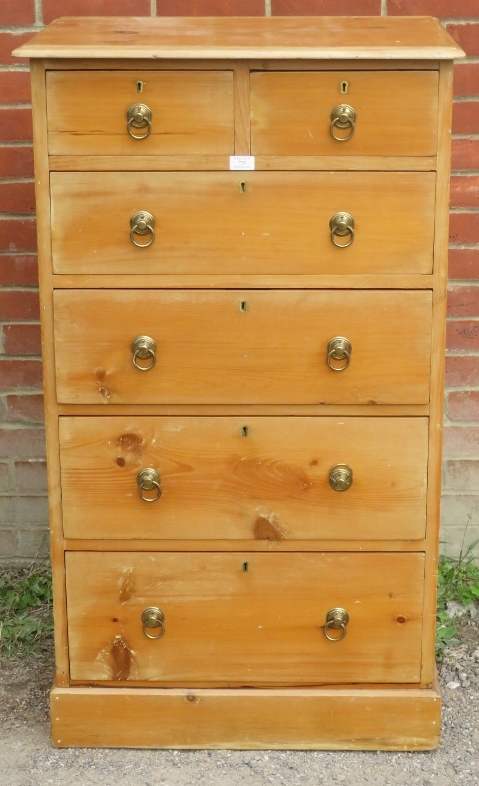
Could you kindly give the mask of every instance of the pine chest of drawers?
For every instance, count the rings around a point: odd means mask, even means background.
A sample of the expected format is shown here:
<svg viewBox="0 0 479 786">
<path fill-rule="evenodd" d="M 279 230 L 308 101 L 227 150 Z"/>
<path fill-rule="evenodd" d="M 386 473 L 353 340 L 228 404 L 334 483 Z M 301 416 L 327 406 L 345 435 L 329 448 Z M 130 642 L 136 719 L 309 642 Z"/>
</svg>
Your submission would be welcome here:
<svg viewBox="0 0 479 786">
<path fill-rule="evenodd" d="M 17 52 L 32 58 L 36 179 L 56 634 L 57 677 L 51 694 L 53 743 L 62 746 L 428 749 L 438 744 L 441 704 L 434 673 L 435 589 L 439 506 L 452 59 L 462 53 L 433 18 L 60 19 Z"/>
</svg>

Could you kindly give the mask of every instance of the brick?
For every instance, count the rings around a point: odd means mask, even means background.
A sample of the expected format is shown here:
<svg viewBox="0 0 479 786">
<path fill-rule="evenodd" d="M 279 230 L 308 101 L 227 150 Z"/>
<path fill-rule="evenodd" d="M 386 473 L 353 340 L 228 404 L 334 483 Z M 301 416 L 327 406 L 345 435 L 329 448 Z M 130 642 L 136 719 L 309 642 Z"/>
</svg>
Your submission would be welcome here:
<svg viewBox="0 0 479 786">
<path fill-rule="evenodd" d="M 11 286 L 36 287 L 38 284 L 38 267 L 37 256 L 33 254 L 31 255 L 0 255 L 0 286 Z"/>
<path fill-rule="evenodd" d="M 0 251 L 19 252 L 35 252 L 37 247 L 36 228 L 36 223 L 34 219 L 30 218 L 13 218 L 9 219 L 0 219 Z"/>
<path fill-rule="evenodd" d="M 456 64 L 454 70 L 454 96 L 474 96 L 479 94 L 479 63 L 463 63 L 459 64 Z"/>
<path fill-rule="evenodd" d="M 445 381 L 446 387 L 479 387 L 479 357 L 476 355 L 457 355 L 446 357 L 446 379 Z"/>
<path fill-rule="evenodd" d="M 473 139 L 461 138 L 461 139 L 452 139 L 452 166 L 453 170 L 466 170 L 470 169 L 475 170 L 479 170 L 479 140 Z"/>
<path fill-rule="evenodd" d="M 0 6 L 0 26 L 26 26 L 33 25 L 35 21 L 35 17 L 34 0 L 15 0 L 12 3 L 5 0 Z"/>
<path fill-rule="evenodd" d="M 446 461 L 444 469 L 444 481 L 446 489 L 457 490 L 465 490 L 470 491 L 479 488 L 479 460 L 465 459 L 453 460 Z"/>
<path fill-rule="evenodd" d="M 479 175 L 455 175 L 451 177 L 451 207 L 475 208 L 479 208 Z"/>
<path fill-rule="evenodd" d="M 451 458 L 455 457 L 460 458 L 472 457 L 479 458 L 479 426 L 469 424 L 465 426 L 446 424 L 444 429 L 443 442 L 443 450 L 444 456 Z"/>
<path fill-rule="evenodd" d="M 49 24 L 54 20 L 63 16 L 150 16 L 151 10 L 151 5 L 150 0 L 43 0 L 43 17 L 45 24 Z M 158 0 L 158 5 L 161 5 L 162 0 Z"/>
<path fill-rule="evenodd" d="M 21 459 L 28 458 L 45 458 L 45 437 L 43 429 L 25 428 L 0 428 L 0 458 L 17 458 Z"/>
<path fill-rule="evenodd" d="M 13 497 L 9 496 L 0 496 L 0 524 L 5 525 L 10 525 L 14 523 L 14 516 Z"/>
<path fill-rule="evenodd" d="M 0 213 L 29 214 L 35 214 L 35 203 L 34 182 L 10 183 L 0 183 Z"/>
<path fill-rule="evenodd" d="M 13 104 L 31 102 L 30 77 L 30 73 L 23 71 L 5 71 L 0 73 L 0 102 L 4 104 Z"/>
<path fill-rule="evenodd" d="M 9 422 L 22 423 L 35 423 L 42 424 L 44 421 L 44 406 L 43 395 L 39 394 L 29 394 L 19 395 L 11 394 L 6 397 L 7 417 Z"/>
<path fill-rule="evenodd" d="M 460 213 L 450 213 L 449 239 L 452 244 L 471 245 L 479 243 L 479 213 L 460 212 Z"/>
<path fill-rule="evenodd" d="M 42 365 L 40 360 L 34 360 L 12 359 L 0 358 L 0 373 L 1 385 L 3 389 L 42 388 Z"/>
<path fill-rule="evenodd" d="M 20 492 L 46 492 L 47 488 L 46 462 L 42 461 L 25 461 L 21 462 L 15 462 L 14 467 L 14 478 L 15 488 Z"/>
<path fill-rule="evenodd" d="M 19 58 L 11 56 L 12 51 L 32 38 L 36 34 L 32 32 L 24 33 L 0 32 L 0 65 L 15 64 L 28 64 L 28 58 Z"/>
<path fill-rule="evenodd" d="M 0 466 L 0 491 L 4 492 L 9 490 L 10 483 L 9 482 L 9 468 L 7 463 L 1 461 Z"/>
<path fill-rule="evenodd" d="M 387 11 L 389 16 L 404 15 L 428 15 L 441 18 L 474 18 L 479 17 L 479 0 L 387 0 Z"/>
<path fill-rule="evenodd" d="M 479 316 L 479 285 L 472 286 L 464 285 L 451 286 L 447 294 L 447 310 L 448 316 L 463 317 L 471 316 L 474 317 Z"/>
<path fill-rule="evenodd" d="M 265 5 L 264 0 L 158 0 L 157 5 L 157 16 L 264 16 L 265 12 Z"/>
<path fill-rule="evenodd" d="M 466 23 L 464 24 L 450 24 L 446 25 L 446 29 L 449 33 L 464 50 L 468 56 L 474 56 L 479 55 L 479 23 Z"/>
<path fill-rule="evenodd" d="M 36 530 L 20 529 L 18 532 L 18 556 L 26 558 L 29 560 L 46 559 L 49 555 L 49 532 L 46 528 Z"/>
<path fill-rule="evenodd" d="M 32 127 L 32 116 L 30 108 L 2 108 L 0 111 L 0 141 L 3 142 L 21 141 L 30 142 L 33 136 Z"/>
<path fill-rule="evenodd" d="M 441 532 L 440 536 L 441 546 L 441 551 L 457 557 L 461 548 L 467 549 L 468 545 L 479 538 L 479 496 L 475 495 L 461 494 L 445 494 L 442 499 L 441 510 Z M 475 553 L 479 557 L 479 548 Z"/>
<path fill-rule="evenodd" d="M 31 526 L 39 526 L 43 527 L 48 524 L 48 500 L 46 496 L 19 496 L 13 498 L 14 519 L 15 523 L 22 524 L 27 524 Z"/>
<path fill-rule="evenodd" d="M 18 147 L 10 146 L 0 147 L 0 178 L 32 178 L 34 173 L 33 160 L 33 146 Z"/>
<path fill-rule="evenodd" d="M 17 548 L 16 539 L 15 535 L 12 529 L 0 529 L 0 559 L 9 558 L 15 556 Z"/>
<path fill-rule="evenodd" d="M 453 112 L 452 131 L 456 134 L 475 134 L 479 133 L 479 101 L 462 101 L 453 103 Z"/>
<path fill-rule="evenodd" d="M 448 350 L 457 350 L 474 351 L 479 350 L 479 321 L 465 320 L 448 320 L 446 327 L 446 342 Z"/>
<path fill-rule="evenodd" d="M 3 347 L 5 355 L 41 355 L 41 347 L 40 324 L 4 324 L 2 329 L 3 333 Z"/>
<path fill-rule="evenodd" d="M 272 0 L 272 15 L 345 15 L 349 16 L 376 15 L 381 15 L 381 0 L 354 0 L 353 4 L 351 0 Z"/>
<path fill-rule="evenodd" d="M 475 249 L 465 249 L 451 248 L 449 251 L 449 279 L 479 279 L 479 248 Z"/>
<path fill-rule="evenodd" d="M 30 290 L 21 290 L 13 289 L 0 291 L 0 313 L 2 321 L 25 320 L 32 319 L 38 321 L 39 317 L 39 301 L 38 292 Z"/>
<path fill-rule="evenodd" d="M 479 391 L 468 390 L 462 391 L 452 391 L 447 394 L 447 410 L 448 418 L 453 421 L 462 421 L 479 420 Z"/>
</svg>

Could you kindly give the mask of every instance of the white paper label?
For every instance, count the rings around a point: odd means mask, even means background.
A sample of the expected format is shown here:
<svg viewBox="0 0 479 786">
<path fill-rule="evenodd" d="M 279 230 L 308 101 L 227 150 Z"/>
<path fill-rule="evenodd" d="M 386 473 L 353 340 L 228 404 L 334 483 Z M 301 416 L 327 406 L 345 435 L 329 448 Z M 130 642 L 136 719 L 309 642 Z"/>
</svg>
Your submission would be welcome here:
<svg viewBox="0 0 479 786">
<path fill-rule="evenodd" d="M 238 171 L 253 170 L 255 169 L 255 156 L 230 156 L 230 170 Z"/>
</svg>

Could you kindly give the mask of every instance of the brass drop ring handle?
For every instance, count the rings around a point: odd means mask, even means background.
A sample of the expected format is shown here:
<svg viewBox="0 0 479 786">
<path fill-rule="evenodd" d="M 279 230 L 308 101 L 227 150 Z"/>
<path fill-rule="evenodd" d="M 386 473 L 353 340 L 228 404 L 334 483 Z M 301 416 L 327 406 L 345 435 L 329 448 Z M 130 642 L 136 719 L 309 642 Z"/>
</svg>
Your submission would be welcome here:
<svg viewBox="0 0 479 786">
<path fill-rule="evenodd" d="M 333 608 L 327 612 L 326 619 L 326 623 L 324 627 L 324 635 L 329 641 L 338 642 L 342 640 L 346 635 L 346 627 L 349 621 L 349 614 L 345 609 L 339 608 Z M 327 629 L 341 630 L 342 632 L 340 636 L 330 636 Z"/>
<path fill-rule="evenodd" d="M 143 632 L 146 637 L 153 640 L 161 639 L 165 635 L 164 613 L 157 607 L 148 607 L 143 612 L 141 618 L 143 625 Z M 158 635 L 153 635 L 147 631 L 150 629 L 160 629 Z"/>
<path fill-rule="evenodd" d="M 162 493 L 159 474 L 155 469 L 149 468 L 143 468 L 138 473 L 136 479 L 140 496 L 142 500 L 149 503 L 154 502 L 160 498 Z M 154 492 L 154 496 L 150 497 L 144 495 L 143 491 Z"/>
<path fill-rule="evenodd" d="M 350 358 L 352 350 L 352 346 L 348 339 L 338 336 L 333 338 L 328 342 L 327 349 L 327 363 L 330 368 L 335 371 L 344 371 L 350 364 Z M 337 361 L 342 365 L 333 365 L 332 360 Z"/>
<path fill-rule="evenodd" d="M 331 111 L 330 122 L 330 133 L 335 140 L 341 142 L 348 141 L 354 134 L 355 130 L 356 112 L 350 105 L 342 104 L 337 106 Z M 335 129 L 346 129 L 350 127 L 350 133 L 346 136 L 337 136 L 335 133 Z"/>
<path fill-rule="evenodd" d="M 156 365 L 156 342 L 148 336 L 139 336 L 134 339 L 131 347 L 133 354 L 132 363 L 138 370 L 145 371 L 151 370 Z M 151 359 L 150 365 L 143 366 L 138 363 L 138 359 L 145 360 Z"/>
<path fill-rule="evenodd" d="M 353 242 L 355 237 L 354 220 L 352 216 L 345 212 L 339 212 L 334 214 L 330 220 L 329 225 L 331 235 L 331 239 L 335 246 L 339 248 L 348 248 Z M 337 242 L 336 237 L 344 237 L 349 235 L 349 240 L 344 243 Z"/>
<path fill-rule="evenodd" d="M 351 487 L 353 480 L 353 471 L 349 465 L 340 463 L 333 466 L 330 471 L 329 476 L 329 484 L 334 491 L 341 492 L 346 491 Z"/>
<path fill-rule="evenodd" d="M 155 232 L 154 228 L 155 220 L 152 214 L 145 211 L 138 211 L 130 218 L 130 239 L 134 245 L 140 248 L 147 248 L 155 241 Z M 144 243 L 140 243 L 135 239 L 135 235 L 145 236 L 146 235 L 150 235 L 148 242 Z"/>
<path fill-rule="evenodd" d="M 127 111 L 127 128 L 128 132 L 133 139 L 140 140 L 147 138 L 151 131 L 152 111 L 146 104 L 132 104 Z M 131 128 L 146 128 L 146 133 L 138 135 L 134 134 Z"/>
</svg>

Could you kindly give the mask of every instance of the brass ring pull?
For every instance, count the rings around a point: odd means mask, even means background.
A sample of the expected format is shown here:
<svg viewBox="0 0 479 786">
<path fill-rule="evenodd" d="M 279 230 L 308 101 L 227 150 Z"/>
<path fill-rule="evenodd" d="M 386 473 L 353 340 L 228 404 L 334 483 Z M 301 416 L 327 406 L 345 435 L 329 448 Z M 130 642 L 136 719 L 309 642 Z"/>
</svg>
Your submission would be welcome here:
<svg viewBox="0 0 479 786">
<path fill-rule="evenodd" d="M 331 217 L 329 224 L 331 234 L 331 239 L 335 246 L 342 249 L 350 246 L 353 242 L 355 237 L 354 220 L 352 216 L 345 212 L 338 212 Z M 344 237 L 348 235 L 350 236 L 348 241 L 344 243 L 337 242 L 336 237 Z"/>
<path fill-rule="evenodd" d="M 159 473 L 155 469 L 149 468 L 144 468 L 138 472 L 136 479 L 140 496 L 143 501 L 151 503 L 157 501 L 161 496 L 162 492 Z M 144 495 L 143 491 L 150 492 L 154 492 L 154 496 L 150 497 Z"/>
<path fill-rule="evenodd" d="M 324 628 L 324 634 L 327 639 L 332 642 L 340 642 L 346 635 L 346 627 L 349 621 L 349 614 L 345 609 L 339 608 L 333 608 L 327 612 L 326 621 Z M 330 636 L 327 629 L 341 630 L 342 632 L 340 636 Z"/>
<path fill-rule="evenodd" d="M 155 232 L 154 228 L 155 220 L 152 214 L 145 211 L 138 211 L 130 218 L 130 239 L 134 245 L 140 248 L 147 248 L 152 245 L 155 239 Z M 149 240 L 145 243 L 139 243 L 135 238 L 135 234 L 141 236 L 150 235 Z"/>
<path fill-rule="evenodd" d="M 143 632 L 146 637 L 153 640 L 159 640 L 165 635 L 164 613 L 157 607 L 148 607 L 143 612 L 141 618 L 143 625 Z M 149 628 L 154 629 L 160 629 L 158 635 L 153 635 L 147 631 Z"/>
<path fill-rule="evenodd" d="M 133 354 L 132 362 L 135 367 L 141 371 L 147 371 L 152 369 L 156 364 L 156 342 L 148 336 L 139 336 L 134 339 L 131 347 Z M 151 359 L 151 362 L 145 366 L 141 365 L 137 362 L 139 359 L 143 360 L 147 360 Z"/>
<path fill-rule="evenodd" d="M 327 362 L 329 367 L 334 371 L 344 371 L 349 367 L 352 350 L 352 346 L 348 339 L 338 336 L 333 338 L 328 342 L 327 349 Z M 337 361 L 342 365 L 333 365 L 332 360 Z"/>
<path fill-rule="evenodd" d="M 348 141 L 354 134 L 355 130 L 356 112 L 350 105 L 342 104 L 337 106 L 332 110 L 330 118 L 330 133 L 335 140 L 341 142 Z M 337 136 L 335 133 L 335 129 L 346 129 L 350 127 L 350 133 L 346 136 Z"/>
<path fill-rule="evenodd" d="M 340 463 L 333 466 L 330 471 L 329 476 L 329 484 L 334 491 L 341 492 L 346 491 L 351 487 L 353 480 L 353 471 L 349 465 Z"/>
<path fill-rule="evenodd" d="M 147 138 L 151 131 L 152 111 L 146 104 L 132 104 L 127 111 L 127 129 L 129 134 L 133 139 L 140 140 Z M 131 128 L 146 128 L 146 133 L 138 135 L 134 134 Z"/>
</svg>

